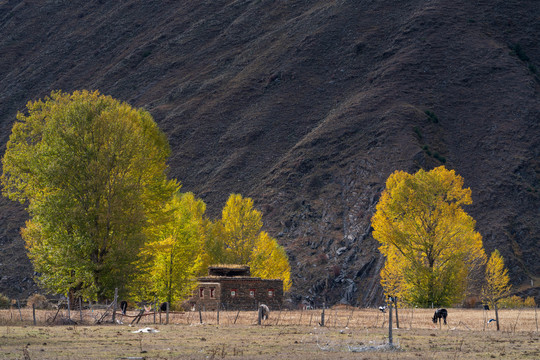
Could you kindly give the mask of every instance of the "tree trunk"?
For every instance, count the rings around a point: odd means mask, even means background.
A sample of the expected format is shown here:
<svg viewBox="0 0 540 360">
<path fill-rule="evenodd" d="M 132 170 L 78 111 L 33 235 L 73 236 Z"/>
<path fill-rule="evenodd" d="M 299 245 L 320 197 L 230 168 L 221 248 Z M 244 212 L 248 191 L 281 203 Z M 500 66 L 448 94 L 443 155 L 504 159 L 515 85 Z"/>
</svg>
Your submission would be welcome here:
<svg viewBox="0 0 540 360">
<path fill-rule="evenodd" d="M 392 325 L 392 313 L 393 311 L 392 306 L 392 302 L 391 299 L 388 303 L 389 313 L 389 345 L 393 346 L 393 342 Z"/>
<path fill-rule="evenodd" d="M 497 331 L 500 331 L 499 321 L 498 312 L 497 302 L 494 302 L 495 315 L 496 319 L 495 318 L 496 322 Z"/>
<path fill-rule="evenodd" d="M 396 321 L 396 326 L 399 330 L 399 323 L 398 310 L 398 306 L 397 297 L 395 297 L 394 300 L 395 307 Z"/>
</svg>

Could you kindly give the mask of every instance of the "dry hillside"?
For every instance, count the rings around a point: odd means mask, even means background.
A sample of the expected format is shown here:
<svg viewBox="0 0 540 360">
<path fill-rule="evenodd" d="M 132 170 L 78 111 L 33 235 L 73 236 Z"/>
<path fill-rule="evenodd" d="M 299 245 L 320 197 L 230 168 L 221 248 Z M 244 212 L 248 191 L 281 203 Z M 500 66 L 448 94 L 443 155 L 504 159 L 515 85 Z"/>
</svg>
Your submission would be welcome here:
<svg viewBox="0 0 540 360">
<path fill-rule="evenodd" d="M 487 253 L 498 247 L 509 265 L 513 283 L 520 286 L 540 277 L 540 142 L 540 8 L 537 0 L 512 1 L 492 0 L 204 0 L 164 1 L 0 0 L 0 152 L 2 156 L 17 111 L 23 110 L 27 101 L 46 96 L 51 90 L 95 89 L 150 111 L 169 138 L 174 153 L 170 161 L 171 174 L 207 203 L 210 215 L 216 217 L 231 191 L 252 197 L 264 214 L 265 228 L 287 248 L 294 271 L 291 301 L 309 300 L 374 304 L 380 297 L 377 275 L 383 261 L 370 231 L 370 219 L 387 176 L 396 169 L 412 171 L 444 164 L 460 173 L 473 192 L 474 205 L 468 208 L 484 238 Z M 34 289 L 31 270 L 18 229 L 26 221 L 23 209 L 5 199 L 0 200 L 0 292 L 23 298 Z"/>
</svg>

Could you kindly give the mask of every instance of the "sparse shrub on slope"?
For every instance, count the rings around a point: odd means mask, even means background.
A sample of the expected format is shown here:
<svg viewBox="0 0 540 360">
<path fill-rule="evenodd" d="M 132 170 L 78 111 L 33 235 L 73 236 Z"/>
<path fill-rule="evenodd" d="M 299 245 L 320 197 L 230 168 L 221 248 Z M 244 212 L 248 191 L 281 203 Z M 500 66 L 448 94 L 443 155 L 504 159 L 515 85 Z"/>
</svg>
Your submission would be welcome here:
<svg viewBox="0 0 540 360">
<path fill-rule="evenodd" d="M 50 304 L 45 296 L 41 294 L 32 294 L 27 300 L 27 307 L 31 308 L 34 304 L 36 309 L 47 309 L 51 308 L 51 304 Z"/>
<path fill-rule="evenodd" d="M 9 307 L 11 302 L 9 298 L 3 294 L 0 293 L 0 309 L 10 308 Z"/>
</svg>

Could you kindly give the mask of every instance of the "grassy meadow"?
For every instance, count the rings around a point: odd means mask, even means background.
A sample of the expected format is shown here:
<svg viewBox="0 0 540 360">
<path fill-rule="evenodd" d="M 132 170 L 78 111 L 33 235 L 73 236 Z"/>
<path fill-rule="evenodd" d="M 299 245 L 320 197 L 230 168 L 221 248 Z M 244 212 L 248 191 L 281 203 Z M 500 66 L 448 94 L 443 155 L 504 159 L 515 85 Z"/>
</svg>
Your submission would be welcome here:
<svg viewBox="0 0 540 360">
<path fill-rule="evenodd" d="M 540 359 L 540 334 L 538 330 L 538 315 L 534 309 L 500 310 L 501 331 L 497 332 L 494 322 L 488 324 L 486 320 L 494 317 L 493 311 L 465 309 L 449 309 L 448 325 L 437 326 L 431 322 L 432 309 L 400 309 L 399 315 L 400 327 L 393 326 L 393 338 L 396 349 L 388 350 L 388 316 L 375 309 L 341 308 L 325 310 L 325 327 L 319 326 L 322 310 L 292 311 L 274 311 L 261 327 L 257 325 L 256 311 L 220 312 L 218 321 L 216 312 L 195 312 L 175 313 L 169 314 L 169 324 L 165 325 L 165 313 L 154 321 L 154 314 L 143 317 L 139 323 L 131 325 L 132 317 L 118 316 L 119 324 L 94 325 L 97 318 L 101 318 L 103 312 L 72 311 L 69 315 L 73 321 L 69 322 L 67 311 L 36 311 L 36 325 L 33 325 L 32 309 L 0 310 L 0 359 L 246 359 L 273 359 L 280 357 L 287 359 L 405 359 Z M 153 333 L 134 332 L 147 327 L 157 330 Z M 51 321 L 56 314 L 54 326 Z"/>
</svg>

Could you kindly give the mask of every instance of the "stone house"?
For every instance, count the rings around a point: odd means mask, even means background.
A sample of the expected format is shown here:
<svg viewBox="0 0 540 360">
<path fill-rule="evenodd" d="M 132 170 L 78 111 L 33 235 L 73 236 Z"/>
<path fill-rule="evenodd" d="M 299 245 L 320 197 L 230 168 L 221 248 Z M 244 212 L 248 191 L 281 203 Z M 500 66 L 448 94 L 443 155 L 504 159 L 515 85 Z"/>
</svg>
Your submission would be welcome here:
<svg viewBox="0 0 540 360">
<path fill-rule="evenodd" d="M 263 279 L 251 276 L 249 266 L 239 265 L 215 265 L 208 268 L 208 276 L 198 278 L 198 283 L 193 293 L 193 296 L 188 300 L 192 309 L 216 310 L 218 306 L 223 310 L 256 310 L 259 304 L 265 304 L 271 309 L 277 309 L 281 308 L 283 297 L 283 281 L 279 279 Z"/>
</svg>

